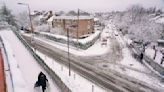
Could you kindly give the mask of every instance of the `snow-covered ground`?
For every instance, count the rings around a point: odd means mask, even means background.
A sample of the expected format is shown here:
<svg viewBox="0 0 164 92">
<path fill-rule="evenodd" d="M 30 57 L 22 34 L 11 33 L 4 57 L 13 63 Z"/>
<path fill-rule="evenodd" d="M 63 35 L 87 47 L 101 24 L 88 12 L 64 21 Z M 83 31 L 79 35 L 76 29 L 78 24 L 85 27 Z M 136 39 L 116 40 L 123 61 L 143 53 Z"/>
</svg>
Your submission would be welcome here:
<svg viewBox="0 0 164 92">
<path fill-rule="evenodd" d="M 152 75 L 151 71 L 144 67 L 146 66 L 143 65 L 138 61 L 132 57 L 128 48 L 124 48 L 123 51 L 123 60 L 119 61 L 121 62 L 117 64 L 108 64 L 108 65 L 110 68 L 111 69 L 116 71 L 124 75 L 127 75 L 131 77 L 136 78 L 136 79 L 144 82 L 150 84 L 148 85 L 154 86 L 158 88 L 158 87 L 160 88 L 164 88 L 164 83 L 160 82 L 162 81 L 157 78 L 153 76 Z"/>
<path fill-rule="evenodd" d="M 112 44 L 108 38 L 109 37 L 114 37 L 120 44 L 122 50 L 122 54 L 123 58 L 120 62 L 114 63 L 108 63 L 108 70 L 110 69 L 118 72 L 135 78 L 139 80 L 143 81 L 149 84 L 150 85 L 161 88 L 164 88 L 164 83 L 163 83 L 159 80 L 153 76 L 152 76 L 150 71 L 143 65 L 138 61 L 132 57 L 130 50 L 126 47 L 125 40 L 121 35 L 117 32 L 112 24 L 109 24 L 103 31 L 99 40 L 92 46 L 86 50 L 77 49 L 73 47 L 70 47 L 70 53 L 81 56 L 100 56 L 108 53 L 111 49 L 110 45 Z M 104 90 L 103 89 L 88 81 L 84 78 L 75 73 L 76 72 L 71 71 L 71 76 L 68 76 L 68 69 L 65 67 L 57 63 L 50 58 L 37 51 L 37 55 L 38 53 L 46 62 L 62 79 L 70 88 L 74 92 L 92 92 L 90 91 L 94 90 L 94 92 L 104 92 Z M 30 64 L 34 60 L 30 60 L 28 59 L 32 57 L 28 57 L 26 56 L 31 56 L 30 55 L 26 53 L 22 53 L 22 51 L 17 49 L 20 43 L 13 41 L 17 39 L 13 38 L 15 37 L 10 35 L 14 35 L 10 33 L 12 32 L 2 32 L 4 36 L 4 39 L 8 40 L 12 45 L 12 49 L 14 53 L 14 57 L 18 60 L 19 67 L 23 69 L 22 71 L 22 76 L 24 77 L 23 75 L 26 75 L 25 80 L 26 81 L 27 81 L 27 79 L 33 80 L 29 83 L 28 82 L 26 83 L 31 85 L 32 86 L 28 86 L 28 89 L 33 90 L 31 89 L 30 89 L 33 85 L 36 79 L 36 77 L 40 70 L 36 69 L 35 74 L 34 72 L 35 77 L 35 79 L 33 75 L 33 78 L 29 78 L 31 73 L 32 72 L 29 73 L 27 69 L 28 62 L 21 62 L 25 60 L 23 59 L 20 59 L 25 56 L 27 57 L 26 61 L 30 61 Z M 43 42 L 51 45 L 62 50 L 67 52 L 68 48 L 67 49 L 67 45 L 48 40 L 47 39 L 34 37 L 35 40 L 39 40 Z M 108 44 L 105 46 L 101 44 L 103 39 L 107 39 L 106 43 Z M 32 36 L 29 34 L 25 34 L 23 35 Z M 34 64 L 35 65 L 38 67 L 38 65 Z M 22 57 L 21 58 L 17 58 L 20 57 Z M 148 52 L 151 53 L 153 52 Z M 36 66 L 31 66 L 34 67 Z"/>
<path fill-rule="evenodd" d="M 157 78 L 151 75 L 151 71 L 143 65 L 138 61 L 132 57 L 132 55 L 129 49 L 127 48 L 126 43 L 129 44 L 132 42 L 132 41 L 127 38 L 129 37 L 123 37 L 121 33 L 120 35 L 116 36 L 116 39 L 122 44 L 124 48 L 122 50 L 124 59 L 123 57 L 123 60 L 121 62 L 122 65 L 127 65 L 125 66 L 129 67 L 133 69 L 130 69 L 126 68 L 128 69 L 122 68 L 123 69 L 119 69 L 117 70 L 121 72 L 119 73 L 125 74 L 129 76 L 133 77 L 144 82 L 148 83 L 150 85 L 161 88 L 164 88 L 164 83 L 160 80 Z M 156 60 L 159 60 L 161 56 L 159 52 L 158 53 Z M 150 52 L 148 53 L 152 55 L 152 52 Z"/>
<path fill-rule="evenodd" d="M 130 76 L 139 80 L 147 83 L 153 86 L 161 88 L 164 88 L 164 83 L 160 82 L 162 81 L 160 80 L 155 77 L 151 75 L 151 71 L 143 65 L 133 57 L 130 51 L 126 45 L 126 43 L 129 44 L 131 43 L 131 39 L 130 41 L 127 37 L 123 37 L 121 33 L 115 32 L 116 31 L 115 29 L 117 28 L 114 28 L 114 30 L 112 30 L 115 36 L 115 37 L 120 44 L 121 45 L 123 58 L 120 62 L 121 63 L 113 64 L 109 63 L 108 65 L 110 68 L 111 69 L 121 73 L 122 74 L 124 74 Z M 113 25 L 109 23 L 109 24 L 106 26 L 110 29 L 114 27 Z M 160 54 L 158 54 L 156 60 L 159 60 L 160 56 L 161 58 Z"/>
<path fill-rule="evenodd" d="M 78 74 L 72 70 L 71 71 L 71 76 L 69 76 L 69 69 L 65 66 L 62 65 L 58 63 L 53 59 L 49 57 L 38 51 L 36 51 L 36 54 L 38 54 L 50 68 L 54 71 L 55 71 L 55 72 L 61 79 L 71 90 L 73 92 L 107 92 L 104 89 L 96 85 L 83 77 Z"/>
<path fill-rule="evenodd" d="M 1 35 L 4 42 L 7 53 L 11 67 L 11 71 L 13 76 L 14 88 L 15 92 L 36 92 L 41 91 L 41 88 L 38 88 L 34 89 L 34 84 L 37 80 L 38 75 L 40 71 L 44 72 L 46 74 L 50 84 L 46 91 L 47 92 L 60 92 L 60 91 L 55 83 L 53 83 L 52 79 L 48 75 L 41 66 L 37 63 L 33 57 L 24 46 L 14 34 L 11 30 L 1 30 L 0 35 Z"/>
<path fill-rule="evenodd" d="M 70 46 L 71 50 L 70 48 L 70 53 L 75 55 L 84 56 L 90 56 L 101 55 L 107 53 L 109 51 L 110 47 L 109 44 L 110 46 L 110 42 L 108 38 L 106 42 L 107 43 L 107 47 L 106 45 L 102 45 L 101 42 L 102 42 L 101 39 L 96 42 L 95 43 L 95 44 L 86 50 L 78 49 L 77 49 L 74 47 Z M 52 41 L 47 39 L 34 37 L 34 39 L 35 39 L 48 44 L 56 47 L 62 50 L 67 52 L 68 49 L 66 44 L 64 44 Z M 104 37 L 104 34 L 106 37 L 106 34 L 104 33 L 102 33 L 101 37 Z M 31 37 L 31 34 L 23 34 L 30 37 Z M 89 38 L 87 39 L 92 39 L 90 38 Z M 87 40 L 88 41 L 86 38 L 85 41 Z M 82 42 L 84 42 L 83 40 Z"/>
<path fill-rule="evenodd" d="M 103 46 L 101 45 L 102 41 L 102 39 L 110 37 L 116 39 L 120 44 L 122 51 L 123 59 L 120 61 L 116 63 L 105 63 L 103 64 L 106 64 L 108 67 L 107 71 L 109 69 L 119 72 L 119 73 L 127 75 L 137 79 L 144 82 L 148 83 L 150 85 L 161 88 L 164 88 L 164 83 L 163 83 L 157 78 L 151 75 L 151 71 L 143 65 L 138 61 L 132 57 L 130 50 L 126 46 L 126 42 L 129 43 L 129 40 L 126 40 L 129 38 L 124 38 L 121 34 L 117 32 L 115 26 L 111 24 L 108 24 L 106 28 L 103 31 L 101 35 L 99 40 L 92 46 L 86 50 L 82 50 L 71 47 L 69 52 L 75 55 L 86 56 L 99 56 L 109 53 L 111 49 L 110 47 L 112 43 L 111 43 L 109 39 L 107 39 L 107 46 Z M 67 45 L 65 45 L 52 41 L 45 39 L 35 37 L 36 40 L 40 40 L 40 41 L 51 45 L 62 50 L 67 52 Z M 27 34 L 26 34 L 24 35 L 31 36 Z M 104 63 L 103 62 L 101 63 L 102 64 Z"/>
</svg>

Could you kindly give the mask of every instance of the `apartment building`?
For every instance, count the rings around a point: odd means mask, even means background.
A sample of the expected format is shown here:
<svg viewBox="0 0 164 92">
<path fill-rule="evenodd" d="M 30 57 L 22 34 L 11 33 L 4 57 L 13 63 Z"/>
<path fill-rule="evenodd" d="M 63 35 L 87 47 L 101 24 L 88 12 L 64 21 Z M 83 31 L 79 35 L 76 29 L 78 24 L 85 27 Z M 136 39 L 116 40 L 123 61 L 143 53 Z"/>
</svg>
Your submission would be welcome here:
<svg viewBox="0 0 164 92">
<path fill-rule="evenodd" d="M 80 17 L 76 16 L 54 16 L 52 17 L 48 20 L 48 24 L 52 26 L 52 28 L 59 28 L 65 31 L 66 33 L 67 31 L 68 30 L 72 37 L 77 38 L 83 37 L 86 36 L 86 35 L 91 33 L 94 32 L 94 18 L 89 16 L 78 16 Z"/>
</svg>

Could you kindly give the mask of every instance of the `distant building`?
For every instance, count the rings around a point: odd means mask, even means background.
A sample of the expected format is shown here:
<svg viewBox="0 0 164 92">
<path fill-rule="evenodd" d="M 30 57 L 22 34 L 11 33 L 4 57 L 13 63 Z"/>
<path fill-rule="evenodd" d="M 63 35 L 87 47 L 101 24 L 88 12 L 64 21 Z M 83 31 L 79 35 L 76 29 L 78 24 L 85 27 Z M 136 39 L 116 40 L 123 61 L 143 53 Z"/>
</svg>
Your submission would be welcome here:
<svg viewBox="0 0 164 92">
<path fill-rule="evenodd" d="M 59 28 L 65 31 L 65 33 L 68 29 L 72 37 L 78 38 L 84 36 L 93 32 L 94 32 L 94 18 L 89 16 L 78 16 L 80 17 L 74 16 L 52 16 L 52 17 L 47 20 L 49 21 L 47 21 L 49 25 L 53 28 Z"/>
<path fill-rule="evenodd" d="M 32 18 L 34 19 L 38 18 L 36 19 L 42 23 L 46 23 L 49 18 L 53 16 L 53 12 L 51 11 L 44 11 L 38 12 L 40 11 L 35 11 L 31 13 Z"/>
<path fill-rule="evenodd" d="M 33 17 L 36 17 L 43 14 L 41 13 L 43 12 L 38 11 L 34 10 L 36 11 L 31 12 L 31 14 L 29 14 Z"/>
</svg>

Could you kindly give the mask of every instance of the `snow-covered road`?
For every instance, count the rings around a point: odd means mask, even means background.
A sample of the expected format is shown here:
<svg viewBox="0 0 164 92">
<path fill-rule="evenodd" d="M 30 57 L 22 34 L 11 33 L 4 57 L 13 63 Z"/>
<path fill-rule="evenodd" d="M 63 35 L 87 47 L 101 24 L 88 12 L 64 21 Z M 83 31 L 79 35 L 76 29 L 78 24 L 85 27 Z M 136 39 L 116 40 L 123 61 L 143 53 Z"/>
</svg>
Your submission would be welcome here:
<svg viewBox="0 0 164 92">
<path fill-rule="evenodd" d="M 24 46 L 15 35 L 12 31 L 4 31 L 6 30 L 2 31 L 1 30 L 0 35 L 2 36 L 2 40 L 3 39 L 9 43 L 8 45 L 10 45 L 11 51 L 12 49 L 14 59 L 16 60 L 19 68 L 22 74 L 23 78 L 25 81 L 25 85 L 27 86 L 28 92 L 39 92 L 37 91 L 41 92 L 41 89 L 34 89 L 34 83 L 36 82 L 37 78 L 38 75 L 40 71 L 44 72 L 46 74 L 49 81 L 49 85 L 50 84 L 47 90 L 45 91 L 48 92 L 60 92 L 60 91 L 55 83 L 53 83 L 53 81 L 44 70 L 35 60 L 33 57 Z"/>
</svg>

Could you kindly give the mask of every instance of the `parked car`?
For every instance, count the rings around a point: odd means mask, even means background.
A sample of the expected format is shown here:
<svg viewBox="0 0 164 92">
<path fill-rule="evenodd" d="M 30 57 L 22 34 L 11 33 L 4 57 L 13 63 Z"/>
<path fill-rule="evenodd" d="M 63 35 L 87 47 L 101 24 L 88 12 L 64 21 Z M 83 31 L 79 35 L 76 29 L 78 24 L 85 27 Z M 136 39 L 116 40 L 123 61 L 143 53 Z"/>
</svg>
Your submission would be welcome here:
<svg viewBox="0 0 164 92">
<path fill-rule="evenodd" d="M 21 30 L 28 33 L 30 32 L 30 29 L 22 26 L 20 29 Z"/>
</svg>

